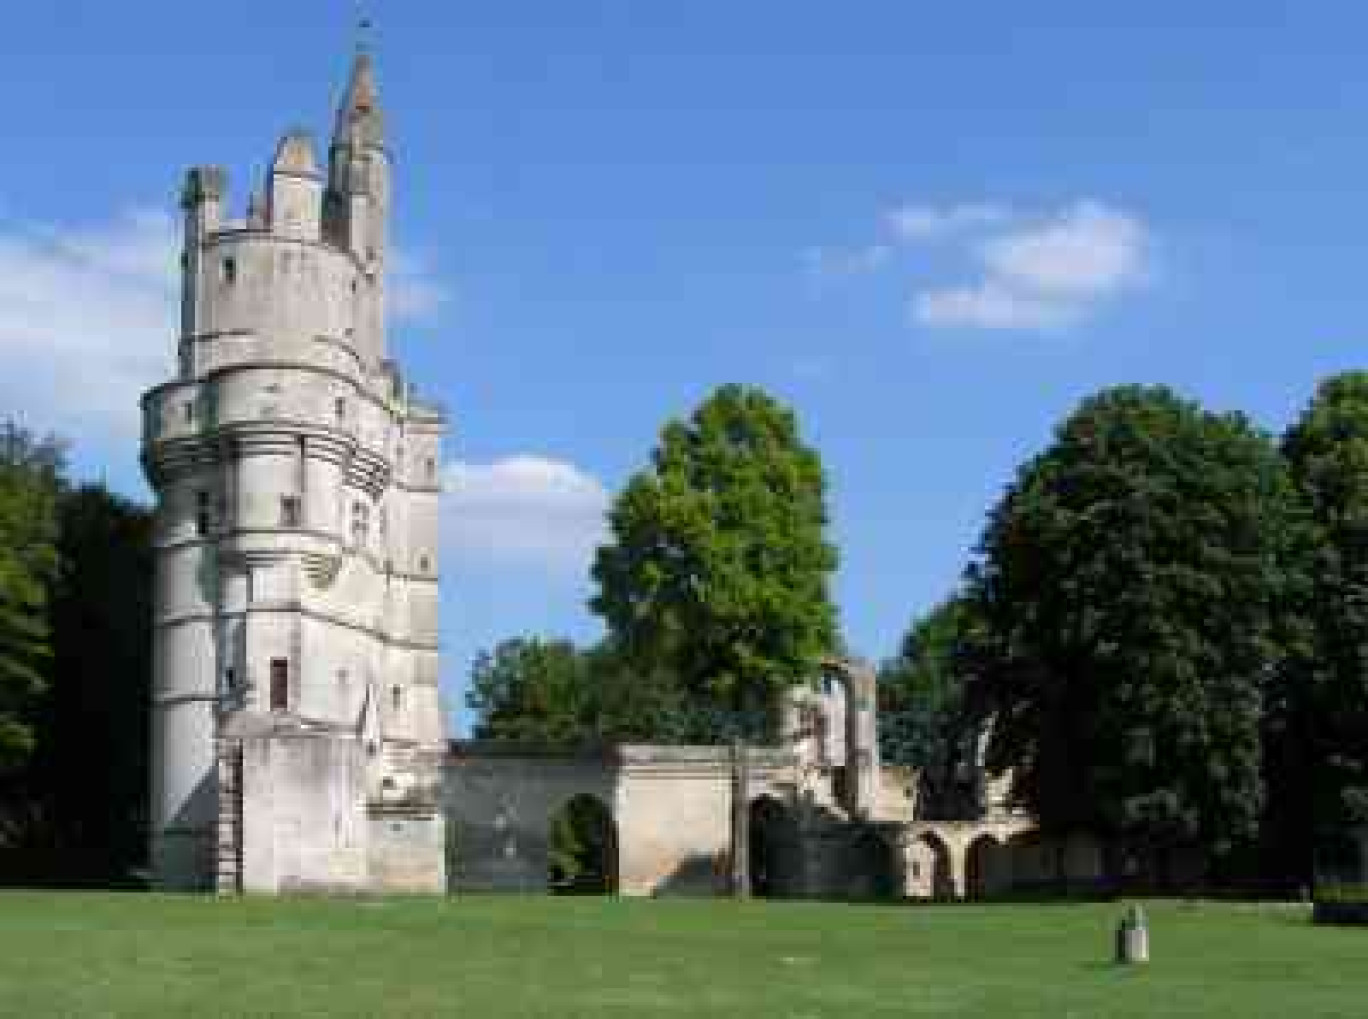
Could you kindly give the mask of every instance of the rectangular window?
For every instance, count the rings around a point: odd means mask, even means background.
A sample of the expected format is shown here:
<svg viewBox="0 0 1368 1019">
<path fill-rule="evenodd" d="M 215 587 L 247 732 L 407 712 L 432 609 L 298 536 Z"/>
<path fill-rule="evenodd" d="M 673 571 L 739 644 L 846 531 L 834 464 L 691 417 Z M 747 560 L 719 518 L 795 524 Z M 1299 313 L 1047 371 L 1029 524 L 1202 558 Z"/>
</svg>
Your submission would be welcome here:
<svg viewBox="0 0 1368 1019">
<path fill-rule="evenodd" d="M 209 534 L 211 527 L 210 493 L 201 489 L 196 494 L 196 506 L 195 519 L 196 533 L 200 536 L 205 536 Z"/>
<path fill-rule="evenodd" d="M 270 662 L 270 711 L 282 712 L 288 710 L 289 702 L 288 679 L 289 672 L 287 659 L 281 658 L 273 658 Z"/>
<path fill-rule="evenodd" d="M 301 526 L 302 513 L 300 496 L 281 496 L 281 507 L 280 522 L 282 527 L 291 528 L 297 528 Z"/>
<path fill-rule="evenodd" d="M 237 276 L 237 265 L 235 259 L 231 257 L 225 257 L 222 263 L 222 276 L 225 283 L 230 285 L 236 282 Z"/>
<path fill-rule="evenodd" d="M 351 534 L 353 545 L 360 547 L 365 545 L 368 539 L 369 523 L 369 506 L 363 502 L 357 501 L 352 504 Z"/>
</svg>

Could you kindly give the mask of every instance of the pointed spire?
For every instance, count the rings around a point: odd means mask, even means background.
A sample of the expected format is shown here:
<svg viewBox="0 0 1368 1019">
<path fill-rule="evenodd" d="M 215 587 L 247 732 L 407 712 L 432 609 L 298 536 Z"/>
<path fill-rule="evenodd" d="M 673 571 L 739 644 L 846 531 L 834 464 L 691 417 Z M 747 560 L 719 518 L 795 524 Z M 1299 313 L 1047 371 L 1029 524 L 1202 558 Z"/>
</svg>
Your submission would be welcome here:
<svg viewBox="0 0 1368 1019">
<path fill-rule="evenodd" d="M 351 145 L 356 139 L 364 146 L 383 146 L 384 130 L 383 115 L 380 109 L 372 59 L 367 46 L 362 42 L 358 46 L 345 96 L 338 111 L 333 143 L 339 146 Z"/>
</svg>

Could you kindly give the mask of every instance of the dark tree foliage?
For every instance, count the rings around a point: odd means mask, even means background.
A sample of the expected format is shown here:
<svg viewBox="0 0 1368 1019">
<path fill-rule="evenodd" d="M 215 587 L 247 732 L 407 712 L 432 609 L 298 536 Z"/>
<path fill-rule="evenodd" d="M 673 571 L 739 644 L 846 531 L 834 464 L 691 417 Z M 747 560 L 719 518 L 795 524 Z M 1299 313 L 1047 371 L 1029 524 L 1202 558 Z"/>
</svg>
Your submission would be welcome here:
<svg viewBox="0 0 1368 1019">
<path fill-rule="evenodd" d="M 35 749 L 30 761 L 4 788 L 9 823 L 7 877 L 31 881 L 109 882 L 123 879 L 144 860 L 146 848 L 151 632 L 151 513 L 95 485 L 62 490 L 58 498 L 58 568 L 50 587 L 47 610 L 54 651 L 45 667 L 46 689 L 34 712 Z"/>
<path fill-rule="evenodd" d="M 567 639 L 514 638 L 499 643 L 492 652 L 480 652 L 475 661 L 466 704 L 477 713 L 476 738 L 543 744 L 574 743 L 586 737 L 587 698 L 589 690 L 586 656 Z"/>
<path fill-rule="evenodd" d="M 965 701 L 964 644 L 972 638 L 973 604 L 959 595 L 945 601 L 913 624 L 903 639 L 898 655 L 884 662 L 879 669 L 879 737 L 883 760 L 917 769 L 920 773 L 919 814 L 933 818 L 960 818 L 976 816 L 981 808 L 982 791 L 975 754 L 983 722 L 969 714 Z"/>
<path fill-rule="evenodd" d="M 825 475 L 818 454 L 801 442 L 795 415 L 761 390 L 729 384 L 716 390 L 687 420 L 667 423 L 649 468 L 634 476 L 611 508 L 611 542 L 598 550 L 593 572 L 599 591 L 590 604 L 606 621 L 613 645 L 637 673 L 677 687 L 680 725 L 704 729 L 693 738 L 723 739 L 738 725 L 755 739 L 771 733 L 778 692 L 813 675 L 820 657 L 836 648 L 836 615 L 827 586 L 838 556 L 826 539 Z"/>
<path fill-rule="evenodd" d="M 578 795 L 570 799 L 554 817 L 550 826 L 547 851 L 548 859 L 548 883 L 553 892 L 559 894 L 608 894 L 616 891 L 616 845 L 615 828 L 611 812 L 597 798 L 587 795 Z"/>
<path fill-rule="evenodd" d="M 53 439 L 40 440 L 12 423 L 0 424 L 0 775 L 21 766 L 35 747 L 31 713 L 47 682 L 52 646 L 47 604 L 57 568 L 57 501 L 64 458 L 61 445 Z"/>
<path fill-rule="evenodd" d="M 713 718 L 699 717 L 707 708 L 688 700 L 670 675 L 633 665 L 608 641 L 582 650 L 567 640 L 529 637 L 504 640 L 491 652 L 480 652 L 474 664 L 467 704 L 476 714 L 476 738 L 549 745 L 576 745 L 634 741 L 676 743 L 689 742 L 718 724 Z"/>
<path fill-rule="evenodd" d="M 1324 380 L 1307 410 L 1284 437 L 1284 451 L 1311 518 L 1310 591 L 1305 603 L 1311 632 L 1309 652 L 1280 704 L 1279 718 L 1287 740 L 1288 778 L 1287 802 L 1292 809 L 1302 805 L 1303 815 L 1290 818 L 1292 827 L 1299 822 L 1323 845 L 1333 845 L 1347 827 L 1368 823 L 1368 372 L 1350 372 Z"/>
<path fill-rule="evenodd" d="M 989 766 L 1014 769 L 1016 793 L 1050 832 L 1088 831 L 1127 848 L 1160 879 L 1173 849 L 1194 849 L 1217 861 L 1255 838 L 1264 801 L 1261 767 L 1261 715 L 1266 685 L 1280 667 L 1279 630 L 1288 584 L 1295 501 L 1285 466 L 1271 442 L 1239 415 L 1214 415 L 1162 388 L 1132 387 L 1107 390 L 1087 400 L 1061 425 L 1051 447 L 1024 466 L 991 517 L 969 577 L 969 594 L 983 627 L 971 650 L 969 696 L 977 711 L 994 719 Z"/>
</svg>

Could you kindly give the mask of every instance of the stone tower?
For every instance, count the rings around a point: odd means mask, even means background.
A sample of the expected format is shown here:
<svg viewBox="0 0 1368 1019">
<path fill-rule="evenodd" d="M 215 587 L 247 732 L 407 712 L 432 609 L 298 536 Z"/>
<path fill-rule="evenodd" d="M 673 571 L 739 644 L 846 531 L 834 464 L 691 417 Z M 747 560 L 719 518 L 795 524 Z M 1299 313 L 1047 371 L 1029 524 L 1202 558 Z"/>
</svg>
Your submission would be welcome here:
<svg viewBox="0 0 1368 1019">
<path fill-rule="evenodd" d="M 190 170 L 185 183 L 182 312 L 177 376 L 144 395 L 143 465 L 157 498 L 152 738 L 151 863 L 155 884 L 167 888 L 366 887 L 440 882 L 440 825 L 433 807 L 444 729 L 437 684 L 439 442 L 446 422 L 440 409 L 418 401 L 387 354 L 385 300 L 391 164 L 371 58 L 363 51 L 355 59 L 323 169 L 308 133 L 291 129 L 278 144 L 261 192 L 251 194 L 244 219 L 229 218 L 225 172 L 210 166 Z"/>
</svg>

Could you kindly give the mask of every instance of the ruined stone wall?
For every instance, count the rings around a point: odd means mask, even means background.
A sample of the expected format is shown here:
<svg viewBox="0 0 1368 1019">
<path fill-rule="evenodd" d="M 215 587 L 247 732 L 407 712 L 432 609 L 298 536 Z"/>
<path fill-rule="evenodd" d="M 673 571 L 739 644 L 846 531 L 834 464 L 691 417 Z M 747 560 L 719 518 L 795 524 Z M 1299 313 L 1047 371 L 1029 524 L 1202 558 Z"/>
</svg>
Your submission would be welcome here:
<svg viewBox="0 0 1368 1019">
<path fill-rule="evenodd" d="M 629 895 L 711 895 L 726 892 L 731 825 L 732 781 L 728 751 L 711 748 L 633 746 L 621 748 L 624 766 L 614 805 L 620 828 L 620 891 Z"/>
<path fill-rule="evenodd" d="M 547 890 L 549 830 L 552 818 L 574 795 L 595 795 L 612 813 L 617 776 L 617 763 L 604 754 L 559 754 L 523 748 L 457 742 L 444 765 L 441 801 L 446 827 L 449 884 L 452 891 L 506 891 L 539 892 Z"/>
</svg>

